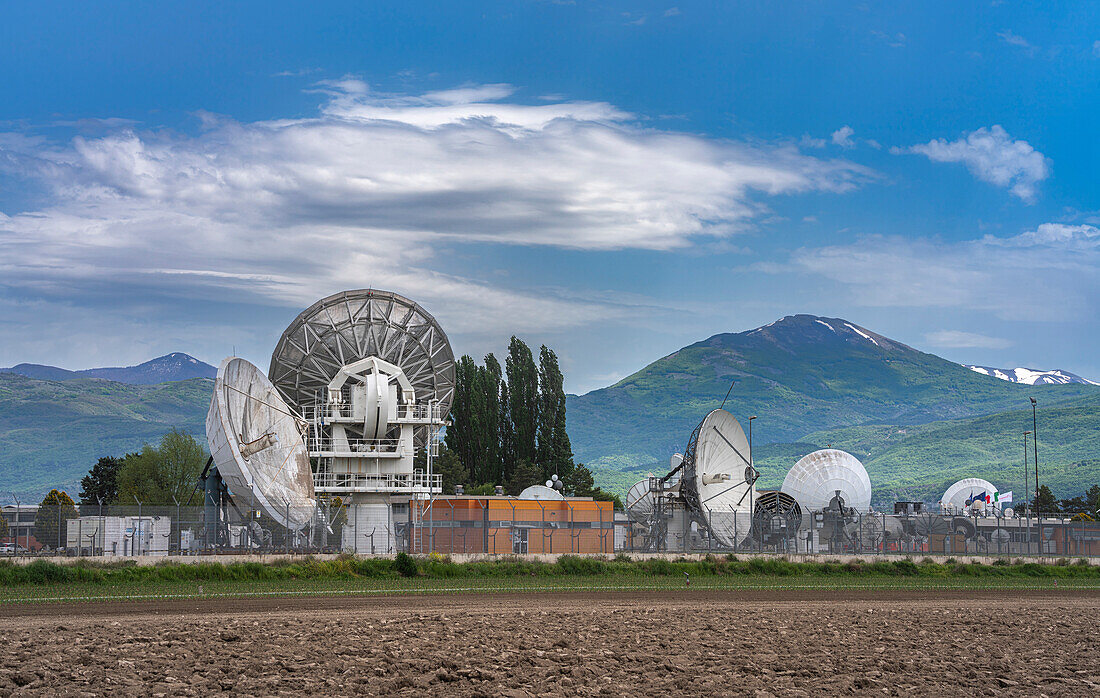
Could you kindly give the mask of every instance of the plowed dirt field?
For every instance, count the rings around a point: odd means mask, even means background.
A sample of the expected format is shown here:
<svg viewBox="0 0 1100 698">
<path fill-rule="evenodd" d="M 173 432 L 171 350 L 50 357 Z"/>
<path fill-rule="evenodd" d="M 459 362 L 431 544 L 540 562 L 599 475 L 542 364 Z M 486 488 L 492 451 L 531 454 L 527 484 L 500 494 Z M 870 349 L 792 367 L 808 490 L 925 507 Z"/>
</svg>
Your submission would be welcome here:
<svg viewBox="0 0 1100 698">
<path fill-rule="evenodd" d="M 1094 592 L 703 592 L 687 590 L 675 593 L 461 595 L 373 598 L 265 599 L 0 606 L 0 694 L 103 695 L 315 694 L 326 695 L 809 695 L 843 693 L 875 695 L 1083 695 L 1100 693 L 1100 595 Z"/>
</svg>

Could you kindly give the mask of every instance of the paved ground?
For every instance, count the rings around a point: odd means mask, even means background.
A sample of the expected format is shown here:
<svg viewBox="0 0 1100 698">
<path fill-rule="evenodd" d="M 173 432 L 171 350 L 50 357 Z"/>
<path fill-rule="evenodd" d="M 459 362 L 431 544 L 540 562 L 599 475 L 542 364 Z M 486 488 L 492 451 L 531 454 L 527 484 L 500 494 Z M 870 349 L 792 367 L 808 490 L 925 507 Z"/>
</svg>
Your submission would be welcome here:
<svg viewBox="0 0 1100 698">
<path fill-rule="evenodd" d="M 641 593 L 478 595 L 360 598 L 264 599 L 0 607 L 0 693 L 168 695 L 321 693 L 499 695 L 652 695 L 665 694 L 812 695 L 822 693 L 897 694 L 1080 695 L 1100 692 L 1100 595 L 1095 592 L 683 592 L 673 594 Z"/>
</svg>

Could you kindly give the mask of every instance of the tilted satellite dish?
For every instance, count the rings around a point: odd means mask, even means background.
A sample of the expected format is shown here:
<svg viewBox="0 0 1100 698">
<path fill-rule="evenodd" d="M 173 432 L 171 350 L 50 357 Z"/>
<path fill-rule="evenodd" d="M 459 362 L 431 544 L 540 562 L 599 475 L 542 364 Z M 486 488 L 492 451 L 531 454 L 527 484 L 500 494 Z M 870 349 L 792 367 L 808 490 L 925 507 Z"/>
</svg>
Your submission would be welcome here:
<svg viewBox="0 0 1100 698">
<path fill-rule="evenodd" d="M 860 461 L 846 452 L 835 449 L 822 449 L 806 455 L 793 466 L 784 479 L 781 491 L 793 497 L 806 512 L 824 511 L 839 489 L 846 506 L 860 513 L 870 509 L 871 485 L 868 474 Z"/>
<path fill-rule="evenodd" d="M 698 526 L 708 528 L 719 544 L 732 547 L 748 536 L 751 526 L 750 510 L 755 496 L 755 482 L 757 474 L 751 463 L 748 440 L 738 421 L 725 409 L 718 409 L 709 413 L 692 434 L 684 454 L 680 493 Z"/>
<path fill-rule="evenodd" d="M 373 396 L 385 402 L 388 409 L 395 409 L 394 400 L 377 392 L 386 373 L 399 368 L 418 404 L 436 404 L 443 416 L 449 412 L 455 385 L 455 361 L 448 338 L 434 317 L 412 300 L 388 291 L 365 289 L 336 293 L 317 302 L 301 313 L 283 333 L 273 353 L 269 373 L 272 382 L 289 404 L 301 411 L 307 405 L 317 403 L 342 369 L 354 367 L 364 374 L 368 390 L 367 401 Z M 368 421 L 366 438 L 378 438 L 388 419 Z M 415 431 L 416 446 L 421 447 L 427 442 L 429 430 L 428 426 L 418 426 Z M 401 388 L 406 391 L 406 382 L 401 380 Z M 364 362 L 371 357 L 379 361 Z"/>
<path fill-rule="evenodd" d="M 315 493 L 308 455 L 299 417 L 288 407 L 267 377 L 256 367 L 244 359 L 229 357 L 222 362 L 216 374 L 213 395 L 206 421 L 206 431 L 212 459 L 222 479 L 236 496 L 250 493 L 264 512 L 279 524 L 296 531 L 310 521 L 316 509 Z"/>
<path fill-rule="evenodd" d="M 940 501 L 941 509 L 946 512 L 953 513 L 963 513 L 971 509 L 976 509 L 983 512 L 987 505 L 984 497 L 988 496 L 991 500 L 997 491 L 996 487 L 986 480 L 978 478 L 965 478 L 954 483 L 946 490 Z M 979 500 L 979 495 L 983 497 Z M 968 505 L 967 500 L 971 500 Z"/>
<path fill-rule="evenodd" d="M 638 523 L 648 523 L 655 507 L 654 502 L 654 492 L 651 491 L 650 478 L 644 478 L 630 487 L 626 495 L 624 504 L 627 515 L 634 521 Z"/>
</svg>

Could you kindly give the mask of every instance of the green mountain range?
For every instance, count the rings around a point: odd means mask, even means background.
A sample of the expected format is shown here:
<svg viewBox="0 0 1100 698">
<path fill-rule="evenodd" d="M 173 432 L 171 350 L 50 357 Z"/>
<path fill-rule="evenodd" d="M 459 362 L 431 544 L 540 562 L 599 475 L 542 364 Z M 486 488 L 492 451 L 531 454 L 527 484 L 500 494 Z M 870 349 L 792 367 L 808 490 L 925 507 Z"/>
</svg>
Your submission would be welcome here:
<svg viewBox="0 0 1100 698">
<path fill-rule="evenodd" d="M 1023 492 L 1023 431 L 1031 429 L 1030 396 L 1038 400 L 1040 475 L 1059 497 L 1075 496 L 1100 480 L 1100 386 L 1076 383 L 1032 386 L 1001 380 L 907 346 L 840 319 L 796 315 L 748 332 L 717 335 L 668 355 L 610 387 L 568 398 L 568 428 L 577 460 L 591 466 L 598 484 L 621 494 L 642 476 L 665 473 L 670 455 L 683 449 L 691 432 L 707 412 L 723 404 L 744 423 L 753 414 L 754 459 L 762 473 L 760 488 L 778 488 L 788 469 L 804 454 L 829 446 L 847 450 L 862 460 L 870 474 L 877 506 L 908 499 L 936 501 L 950 483 L 965 476 L 985 477 L 1004 491 Z M 37 378 L 0 371 L 0 493 L 30 500 L 57 486 L 77 494 L 80 479 L 97 458 L 136 450 L 176 427 L 202 438 L 213 381 L 203 378 L 144 385 L 71 375 Z"/>
<path fill-rule="evenodd" d="M 744 423 L 753 414 L 755 458 L 762 473 L 761 488 L 778 488 L 788 469 L 803 455 L 826 445 L 847 450 L 863 460 L 871 478 L 875 502 L 882 505 L 897 499 L 937 500 L 949 483 L 966 476 L 986 477 L 1003 490 L 1023 491 L 1022 432 L 1031 428 L 1030 396 L 1039 400 L 1041 477 L 1062 497 L 1080 493 L 1100 477 L 1100 387 L 1086 384 L 1031 386 L 1000 380 L 892 340 L 841 319 L 796 314 L 751 331 L 717 335 L 666 356 L 612 386 L 568 399 L 568 427 L 577 459 L 591 466 L 599 483 L 621 493 L 641 476 L 666 472 L 669 455 L 683 449 L 692 430 L 709 410 L 719 407 L 729 392 L 725 407 Z"/>
<path fill-rule="evenodd" d="M 49 489 L 57 487 L 76 495 L 79 491 L 79 481 L 99 457 L 137 451 L 145 443 L 154 443 L 171 428 L 179 428 L 203 439 L 205 418 L 214 380 L 202 378 L 148 385 L 135 385 L 95 378 L 71 378 L 59 381 L 34 379 L 14 373 L 0 373 L 0 494 L 6 496 L 13 492 L 22 499 L 38 501 Z"/>
</svg>

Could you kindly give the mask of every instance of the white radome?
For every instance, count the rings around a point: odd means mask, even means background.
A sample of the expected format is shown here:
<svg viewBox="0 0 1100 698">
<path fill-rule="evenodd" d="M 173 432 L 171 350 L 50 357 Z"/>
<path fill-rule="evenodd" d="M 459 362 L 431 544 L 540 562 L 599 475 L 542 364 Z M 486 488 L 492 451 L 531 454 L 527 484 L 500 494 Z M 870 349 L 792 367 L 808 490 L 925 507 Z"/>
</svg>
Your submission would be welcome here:
<svg viewBox="0 0 1100 698">
<path fill-rule="evenodd" d="M 983 501 L 972 503 L 969 507 L 966 503 L 967 499 L 984 492 L 988 497 L 992 498 L 997 489 L 992 483 L 980 478 L 965 478 L 951 485 L 945 492 L 940 501 L 941 508 L 946 511 L 957 513 L 961 513 L 971 509 L 983 511 L 991 505 Z"/>
<path fill-rule="evenodd" d="M 260 508 L 279 524 L 293 530 L 300 529 L 310 521 L 316 509 L 315 493 L 306 444 L 300 430 L 300 423 L 268 378 L 256 367 L 244 359 L 229 357 L 222 362 L 216 375 L 213 395 L 206 421 L 206 431 L 213 461 L 231 493 L 239 497 L 252 497 Z"/>
<path fill-rule="evenodd" d="M 846 506 L 851 507 L 857 511 L 866 511 L 870 509 L 871 485 L 868 474 L 860 461 L 849 453 L 836 449 L 822 449 L 806 455 L 793 466 L 784 479 L 781 491 L 793 497 L 806 512 L 820 511 L 828 506 L 836 491 L 840 490 Z"/>
</svg>

